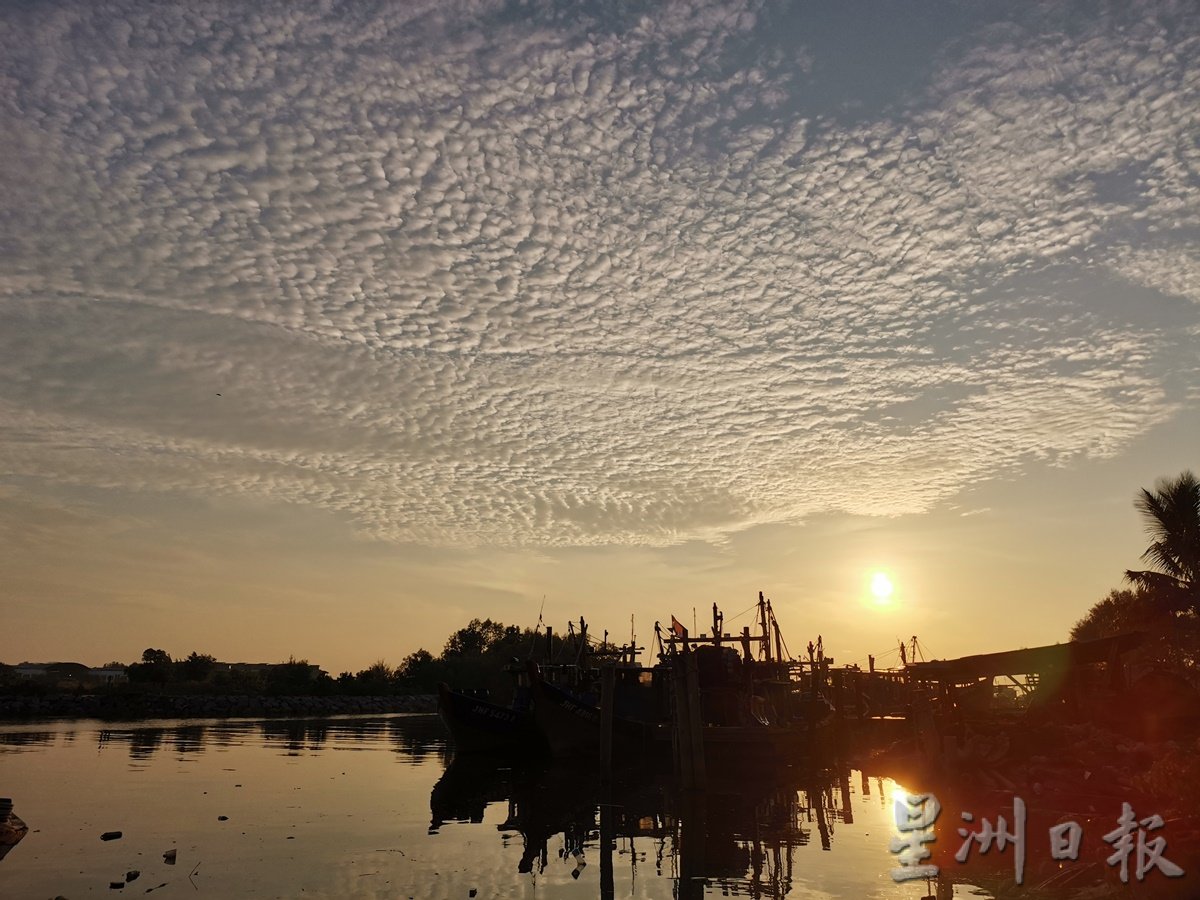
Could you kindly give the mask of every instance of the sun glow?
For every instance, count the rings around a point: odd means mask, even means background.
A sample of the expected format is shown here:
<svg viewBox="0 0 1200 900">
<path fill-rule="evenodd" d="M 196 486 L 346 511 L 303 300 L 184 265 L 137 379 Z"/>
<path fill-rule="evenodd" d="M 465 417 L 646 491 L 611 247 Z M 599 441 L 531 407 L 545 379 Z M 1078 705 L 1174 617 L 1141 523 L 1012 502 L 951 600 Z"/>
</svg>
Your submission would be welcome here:
<svg viewBox="0 0 1200 900">
<path fill-rule="evenodd" d="M 872 576 L 871 585 L 871 592 L 878 603 L 883 604 L 890 602 L 894 589 L 893 583 L 886 573 L 882 572 L 877 572 Z"/>
</svg>

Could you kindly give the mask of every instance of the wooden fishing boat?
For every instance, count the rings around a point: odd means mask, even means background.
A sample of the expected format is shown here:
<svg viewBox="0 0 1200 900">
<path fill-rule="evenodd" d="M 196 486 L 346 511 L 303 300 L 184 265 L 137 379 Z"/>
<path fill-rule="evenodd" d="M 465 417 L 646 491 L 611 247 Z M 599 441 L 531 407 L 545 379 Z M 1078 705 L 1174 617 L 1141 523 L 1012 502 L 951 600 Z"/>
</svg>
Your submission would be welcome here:
<svg viewBox="0 0 1200 900">
<path fill-rule="evenodd" d="M 672 700 L 671 727 L 672 752 L 686 783 L 703 772 L 707 761 L 713 764 L 759 763 L 784 766 L 811 759 L 822 747 L 833 723 L 833 707 L 819 690 L 832 661 L 824 658 L 820 637 L 816 645 L 810 644 L 808 665 L 790 658 L 770 603 L 760 591 L 758 601 L 759 635 L 753 635 L 744 627 L 740 636 L 723 633 L 724 618 L 714 603 L 712 634 L 693 637 L 673 616 L 671 631 L 659 635 L 663 665 L 671 669 Z M 758 644 L 757 658 L 751 651 Z"/>
<path fill-rule="evenodd" d="M 439 714 L 452 736 L 456 749 L 467 752 L 498 754 L 513 756 L 545 753 L 547 743 L 542 730 L 538 727 L 533 711 L 537 704 L 531 685 L 531 671 L 537 673 L 538 682 L 551 685 L 554 701 L 543 701 L 543 706 L 561 705 L 567 707 L 577 700 L 583 709 L 594 704 L 599 665 L 606 660 L 622 660 L 633 666 L 638 648 L 633 644 L 617 648 L 607 643 L 607 631 L 599 647 L 589 642 L 587 621 L 580 617 L 577 632 L 572 622 L 568 627 L 569 638 L 561 644 L 559 658 L 555 658 L 552 628 L 547 627 L 545 633 L 546 665 L 540 668 L 532 662 L 527 665 L 515 661 L 504 668 L 513 679 L 513 703 L 509 706 L 498 705 L 478 692 L 455 691 L 446 684 L 439 685 Z"/>
<path fill-rule="evenodd" d="M 443 682 L 439 685 L 438 712 L 452 737 L 456 750 L 473 753 L 533 753 L 544 751 L 545 744 L 530 711 L 498 705 L 486 699 L 451 689 Z"/>
<path fill-rule="evenodd" d="M 674 755 L 697 759 L 707 755 L 717 761 L 756 761 L 789 763 L 810 757 L 812 749 L 821 743 L 832 722 L 832 707 L 816 689 L 816 673 L 824 662 L 818 651 L 810 661 L 806 679 L 801 665 L 784 658 L 783 641 L 768 600 L 759 594 L 761 634 L 753 637 L 746 628 L 741 635 L 722 634 L 723 617 L 714 605 L 713 635 L 693 638 L 673 617 L 669 634 L 656 627 L 660 650 L 658 666 L 617 665 L 613 674 L 612 750 L 615 757 Z M 587 691 L 566 691 L 550 683 L 533 663 L 529 667 L 534 719 L 554 756 L 600 755 L 603 738 L 599 685 Z M 760 646 L 759 659 L 750 652 L 754 643 Z"/>
<path fill-rule="evenodd" d="M 602 715 L 597 691 L 569 691 L 550 682 L 535 663 L 529 662 L 529 671 L 534 719 L 552 754 L 557 757 L 580 755 L 594 756 L 600 753 Z M 647 675 L 652 679 L 655 670 L 634 666 L 617 668 L 615 680 L 616 698 L 613 731 L 614 751 L 623 754 L 650 752 L 661 742 L 666 720 L 655 703 L 653 682 L 641 680 Z"/>
</svg>

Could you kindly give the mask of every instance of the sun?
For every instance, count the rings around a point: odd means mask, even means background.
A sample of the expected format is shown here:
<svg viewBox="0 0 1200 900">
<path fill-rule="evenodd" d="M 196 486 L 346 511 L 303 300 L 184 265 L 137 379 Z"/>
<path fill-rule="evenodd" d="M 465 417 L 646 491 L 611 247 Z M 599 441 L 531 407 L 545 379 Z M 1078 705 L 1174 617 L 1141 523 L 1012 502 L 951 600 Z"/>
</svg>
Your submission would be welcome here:
<svg viewBox="0 0 1200 900">
<path fill-rule="evenodd" d="M 893 583 L 886 573 L 882 572 L 877 572 L 873 574 L 871 582 L 871 592 L 878 603 L 883 604 L 888 603 L 894 591 Z"/>
</svg>

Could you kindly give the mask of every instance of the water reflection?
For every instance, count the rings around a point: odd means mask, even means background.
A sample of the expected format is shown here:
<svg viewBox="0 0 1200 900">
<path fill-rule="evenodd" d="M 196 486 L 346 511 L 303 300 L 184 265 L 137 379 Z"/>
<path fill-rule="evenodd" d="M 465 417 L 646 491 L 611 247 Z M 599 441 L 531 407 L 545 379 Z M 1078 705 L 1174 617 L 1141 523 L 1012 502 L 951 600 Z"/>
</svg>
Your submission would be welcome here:
<svg viewBox="0 0 1200 900">
<path fill-rule="evenodd" d="M 258 746 L 288 756 L 319 753 L 326 750 L 365 750 L 385 743 L 406 762 L 416 763 L 445 753 L 445 737 L 439 722 L 434 717 L 392 714 L 375 717 L 245 720 L 238 719 L 98 726 L 90 732 L 100 753 L 123 747 L 131 760 L 144 763 L 165 749 L 182 762 L 208 751 L 223 752 L 233 747 Z M 74 727 L 69 730 L 38 730 L 15 728 L 0 730 L 0 753 L 51 747 L 57 744 L 69 745 L 75 741 L 79 731 Z M 90 731 L 83 729 L 85 739 Z"/>
<path fill-rule="evenodd" d="M 59 737 L 58 733 L 46 731 L 24 731 L 7 733 L 0 732 L 0 753 L 7 752 L 17 752 L 26 747 L 51 745 Z"/>
<path fill-rule="evenodd" d="M 551 865 L 568 864 L 573 878 L 579 879 L 590 859 L 599 856 L 601 897 L 612 897 L 613 869 L 618 859 L 634 869 L 652 859 L 656 874 L 674 878 L 676 898 L 700 897 L 711 888 L 730 896 L 785 897 L 793 891 L 796 850 L 816 841 L 823 851 L 831 850 L 839 826 L 854 823 L 849 771 L 782 772 L 778 778 L 764 779 L 747 772 L 711 785 L 703 795 L 680 792 L 666 773 L 641 771 L 620 773 L 606 786 L 572 766 L 559 764 L 541 768 L 510 769 L 489 761 L 463 757 L 453 760 L 430 793 L 431 834 L 451 823 L 483 823 L 488 804 L 507 804 L 507 815 L 496 827 L 503 841 L 519 839 L 523 849 L 516 864 L 517 872 L 541 874 Z"/>
</svg>

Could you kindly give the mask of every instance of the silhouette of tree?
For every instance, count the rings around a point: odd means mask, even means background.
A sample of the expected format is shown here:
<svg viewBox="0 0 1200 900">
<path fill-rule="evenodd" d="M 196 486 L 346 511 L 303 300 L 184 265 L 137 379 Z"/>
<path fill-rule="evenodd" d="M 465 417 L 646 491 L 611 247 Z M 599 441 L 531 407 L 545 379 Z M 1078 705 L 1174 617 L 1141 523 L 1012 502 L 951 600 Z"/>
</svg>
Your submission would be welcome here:
<svg viewBox="0 0 1200 900">
<path fill-rule="evenodd" d="M 176 664 L 181 671 L 182 679 L 186 681 L 200 682 L 206 680 L 212 671 L 216 660 L 212 655 L 202 654 L 193 651 L 187 657 Z"/>
<path fill-rule="evenodd" d="M 518 626 L 506 626 L 489 618 L 482 620 L 477 618 L 471 620 L 468 625 L 452 634 L 447 641 L 443 651 L 443 658 L 476 656 L 484 653 L 504 641 L 519 638 L 521 631 Z"/>
<path fill-rule="evenodd" d="M 439 661 L 435 659 L 429 651 L 421 648 L 406 657 L 396 671 L 395 676 L 397 681 L 412 689 L 430 692 L 436 690 L 438 682 L 442 680 Z"/>
<path fill-rule="evenodd" d="M 1140 557 L 1154 566 L 1152 570 L 1140 571 L 1127 570 L 1125 576 L 1130 583 L 1151 593 L 1159 604 L 1174 612 L 1188 611 L 1200 616 L 1200 482 L 1190 470 L 1176 477 L 1159 479 L 1153 491 L 1142 489 L 1135 502 L 1153 542 Z"/>
<path fill-rule="evenodd" d="M 134 663 L 127 667 L 127 671 L 130 681 L 140 683 L 165 684 L 172 680 L 173 672 L 173 664 L 170 655 L 164 650 L 151 648 L 147 648 L 142 655 L 140 663 Z"/>
<path fill-rule="evenodd" d="M 1070 636 L 1072 640 L 1087 640 L 1111 636 L 1142 628 L 1151 620 L 1162 617 L 1163 611 L 1156 605 L 1152 594 L 1141 587 L 1132 589 L 1114 589 L 1103 599 L 1095 604 L 1071 629 Z"/>
</svg>

